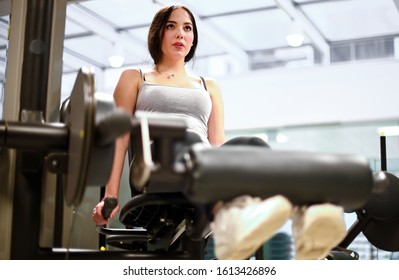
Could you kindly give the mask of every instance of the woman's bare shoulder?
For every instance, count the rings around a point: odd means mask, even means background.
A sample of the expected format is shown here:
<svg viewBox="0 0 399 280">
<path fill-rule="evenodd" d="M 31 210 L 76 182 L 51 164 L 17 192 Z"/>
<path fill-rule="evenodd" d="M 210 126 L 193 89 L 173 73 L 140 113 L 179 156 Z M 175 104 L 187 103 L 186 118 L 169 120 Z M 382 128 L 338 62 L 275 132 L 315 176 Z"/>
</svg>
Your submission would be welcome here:
<svg viewBox="0 0 399 280">
<path fill-rule="evenodd" d="M 220 90 L 218 82 L 213 78 L 208 77 L 204 77 L 205 82 L 208 89 L 211 93 L 219 94 Z"/>
<path fill-rule="evenodd" d="M 120 77 L 124 79 L 128 78 L 131 79 L 141 79 L 141 73 L 142 73 L 140 69 L 136 68 L 131 68 L 123 70 Z"/>
</svg>

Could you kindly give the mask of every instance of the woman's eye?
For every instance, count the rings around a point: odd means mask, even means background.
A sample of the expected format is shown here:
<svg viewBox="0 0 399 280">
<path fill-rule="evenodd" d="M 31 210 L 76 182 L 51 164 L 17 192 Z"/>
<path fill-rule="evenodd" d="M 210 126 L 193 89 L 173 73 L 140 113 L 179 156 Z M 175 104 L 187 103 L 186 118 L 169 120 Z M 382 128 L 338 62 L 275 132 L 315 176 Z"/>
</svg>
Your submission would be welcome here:
<svg viewBox="0 0 399 280">
<path fill-rule="evenodd" d="M 192 27 L 191 26 L 187 26 L 186 25 L 185 30 L 190 31 L 192 30 Z"/>
<path fill-rule="evenodd" d="M 174 25 L 172 24 L 167 24 L 166 27 L 168 29 L 170 29 L 174 27 Z"/>
</svg>

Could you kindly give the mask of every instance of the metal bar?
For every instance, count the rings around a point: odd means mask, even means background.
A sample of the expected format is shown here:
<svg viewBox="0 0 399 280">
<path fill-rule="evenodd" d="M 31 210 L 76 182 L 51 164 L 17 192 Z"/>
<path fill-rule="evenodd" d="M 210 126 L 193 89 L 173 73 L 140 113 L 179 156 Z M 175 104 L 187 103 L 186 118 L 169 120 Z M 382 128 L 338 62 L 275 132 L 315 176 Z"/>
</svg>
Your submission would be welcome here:
<svg viewBox="0 0 399 280">
<path fill-rule="evenodd" d="M 381 171 L 386 171 L 387 169 L 387 162 L 386 145 L 386 137 L 385 135 L 381 135 L 380 138 L 380 147 L 381 165 Z"/>
<path fill-rule="evenodd" d="M 24 37 L 24 44 L 20 99 L 20 107 L 19 109 L 20 115 L 23 110 L 34 111 L 41 111 L 46 118 L 47 95 L 49 72 L 51 37 L 54 1 L 41 0 L 30 0 L 25 3 L 27 10 Z M 16 159 L 12 225 L 12 234 L 10 259 L 31 259 L 37 258 L 39 254 L 38 249 L 39 248 L 41 204 L 43 180 L 43 166 L 41 153 L 28 151 L 17 151 Z M 28 142 L 30 139 L 24 139 Z"/>
<path fill-rule="evenodd" d="M 347 232 L 345 239 L 337 246 L 343 248 L 348 248 L 348 247 L 355 239 L 365 228 L 369 222 L 370 221 L 370 217 L 366 215 L 362 214 L 361 213 L 359 217 L 358 215 L 358 220 L 353 224 Z"/>
<path fill-rule="evenodd" d="M 23 60 L 25 25 L 27 10 L 26 6 L 27 0 L 13 1 L 9 26 L 10 28 L 7 53 L 6 76 L 3 104 L 3 118 L 9 120 L 17 120 L 19 115 L 19 108 L 20 92 Z M 0 160 L 1 201 L 0 206 L 0 218 L 3 230 L 1 230 L 0 246 L 3 250 L 0 250 L 0 259 L 11 259 L 11 241 L 13 237 L 12 227 L 13 213 L 13 201 L 15 184 L 16 164 L 16 151 L 11 149 L 3 149 Z"/>
<path fill-rule="evenodd" d="M 68 260 L 66 259 L 75 260 L 120 260 L 124 259 L 157 260 L 185 259 L 187 260 L 193 257 L 185 252 L 137 252 L 125 250 L 124 251 L 112 250 L 107 250 L 103 251 L 95 250 L 70 249 L 60 248 L 48 249 L 42 248 L 40 251 L 39 259 L 45 259 L 49 260 L 60 259 Z"/>
<path fill-rule="evenodd" d="M 22 76 L 21 93 L 21 97 L 20 101 L 21 105 L 21 112 L 23 109 L 37 111 L 44 111 L 47 102 L 46 99 L 47 89 L 50 46 L 51 39 L 52 13 L 53 1 L 34 0 L 36 1 L 28 1 L 28 9 L 26 23 L 26 29 L 24 50 L 24 62 Z"/>
<path fill-rule="evenodd" d="M 68 128 L 64 125 L 38 124 L 33 123 L 31 124 L 15 122 L 8 122 L 0 121 L 0 146 L 4 146 L 9 148 L 26 149 L 32 149 L 49 150 L 58 149 L 65 150 L 68 148 L 69 136 Z"/>
</svg>

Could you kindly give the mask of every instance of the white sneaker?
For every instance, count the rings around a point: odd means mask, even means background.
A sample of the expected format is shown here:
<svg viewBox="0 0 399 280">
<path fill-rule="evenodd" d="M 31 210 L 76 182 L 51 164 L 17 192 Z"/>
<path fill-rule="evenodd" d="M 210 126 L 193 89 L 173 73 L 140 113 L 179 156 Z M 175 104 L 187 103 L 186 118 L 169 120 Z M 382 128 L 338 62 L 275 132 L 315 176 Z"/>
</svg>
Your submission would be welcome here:
<svg viewBox="0 0 399 280">
<path fill-rule="evenodd" d="M 234 260 L 247 259 L 262 245 L 276 233 L 278 229 L 284 225 L 291 215 L 292 205 L 285 197 L 278 195 L 267 199 L 263 201 L 261 199 L 248 196 L 241 196 L 226 204 L 218 211 L 211 225 L 213 232 L 215 247 L 215 254 L 217 259 Z"/>
<path fill-rule="evenodd" d="M 344 212 L 342 207 L 326 203 L 325 204 L 315 205 L 309 207 L 295 209 L 292 219 L 293 235 L 295 241 L 296 259 L 301 260 L 322 259 L 326 257 L 332 249 L 338 245 L 343 240 L 346 235 L 346 228 L 344 218 Z"/>
</svg>

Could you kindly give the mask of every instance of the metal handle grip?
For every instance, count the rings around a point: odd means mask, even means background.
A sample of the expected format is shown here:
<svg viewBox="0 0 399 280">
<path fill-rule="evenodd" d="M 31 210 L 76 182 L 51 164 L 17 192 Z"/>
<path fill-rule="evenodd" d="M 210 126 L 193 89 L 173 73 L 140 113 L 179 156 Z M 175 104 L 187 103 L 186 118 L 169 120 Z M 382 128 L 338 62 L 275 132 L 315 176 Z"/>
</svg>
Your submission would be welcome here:
<svg viewBox="0 0 399 280">
<path fill-rule="evenodd" d="M 118 204 L 118 200 L 114 197 L 106 197 L 104 200 L 104 205 L 102 209 L 102 214 L 105 219 L 108 219 L 110 216 L 112 212 L 116 207 Z"/>
</svg>

